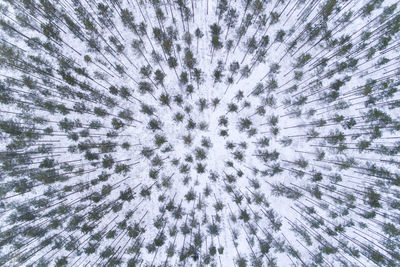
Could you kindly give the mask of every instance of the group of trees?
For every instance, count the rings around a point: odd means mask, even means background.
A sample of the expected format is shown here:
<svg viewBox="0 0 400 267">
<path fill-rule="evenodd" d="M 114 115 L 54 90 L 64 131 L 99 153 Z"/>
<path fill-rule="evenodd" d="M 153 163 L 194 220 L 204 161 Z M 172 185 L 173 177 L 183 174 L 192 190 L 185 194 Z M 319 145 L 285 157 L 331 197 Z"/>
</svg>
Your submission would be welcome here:
<svg viewBox="0 0 400 267">
<path fill-rule="evenodd" d="M 253 0 L 228 1 L 192 0 L 112 0 L 106 1 L 64 0 L 60 1 L 6 0 L 0 3 L 0 107 L 0 264 L 6 266 L 72 266 L 105 265 L 152 266 L 199 265 L 272 266 L 363 265 L 398 266 L 400 261 L 400 230 L 398 226 L 400 205 L 399 138 L 399 45 L 400 18 L 398 4 L 382 0 L 357 1 L 317 0 L 313 1 Z"/>
</svg>

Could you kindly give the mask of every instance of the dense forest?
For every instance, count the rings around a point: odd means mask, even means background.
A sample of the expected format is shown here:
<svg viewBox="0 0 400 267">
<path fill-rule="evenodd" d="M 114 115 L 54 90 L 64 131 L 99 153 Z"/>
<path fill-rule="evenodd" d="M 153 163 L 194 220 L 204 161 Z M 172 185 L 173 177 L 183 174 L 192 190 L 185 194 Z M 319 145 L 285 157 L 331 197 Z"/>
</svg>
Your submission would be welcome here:
<svg viewBox="0 0 400 267">
<path fill-rule="evenodd" d="M 400 76 L 400 4 L 394 0 L 0 0 L 0 266 L 341 266 L 400 266 L 400 261 Z"/>
</svg>

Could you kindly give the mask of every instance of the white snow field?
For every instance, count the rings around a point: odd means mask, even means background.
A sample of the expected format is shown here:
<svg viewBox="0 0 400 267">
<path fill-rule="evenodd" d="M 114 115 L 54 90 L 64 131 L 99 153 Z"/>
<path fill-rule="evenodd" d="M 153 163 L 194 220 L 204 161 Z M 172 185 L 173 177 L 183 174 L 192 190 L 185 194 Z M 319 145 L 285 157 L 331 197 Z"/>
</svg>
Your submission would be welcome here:
<svg viewBox="0 0 400 267">
<path fill-rule="evenodd" d="M 351 266 L 400 266 L 400 122 L 399 117 L 400 53 L 400 5 L 394 0 L 39 0 L 0 0 L 0 266 Z"/>
</svg>

